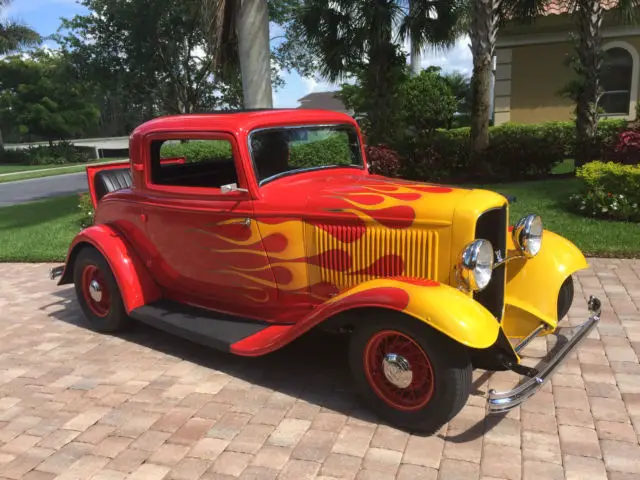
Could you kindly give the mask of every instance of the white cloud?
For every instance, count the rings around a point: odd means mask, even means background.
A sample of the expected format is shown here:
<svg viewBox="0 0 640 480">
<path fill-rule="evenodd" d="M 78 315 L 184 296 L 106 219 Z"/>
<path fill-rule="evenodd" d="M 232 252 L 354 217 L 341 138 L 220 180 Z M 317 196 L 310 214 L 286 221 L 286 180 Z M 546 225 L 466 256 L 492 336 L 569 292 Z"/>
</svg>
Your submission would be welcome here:
<svg viewBox="0 0 640 480">
<path fill-rule="evenodd" d="M 442 67 L 443 71 L 448 72 L 458 71 L 469 76 L 472 72 L 472 54 L 469 47 L 470 39 L 465 36 L 458 41 L 455 46 L 445 51 L 441 51 L 427 50 L 422 53 L 420 65 L 424 68 L 431 66 L 438 66 Z"/>
</svg>

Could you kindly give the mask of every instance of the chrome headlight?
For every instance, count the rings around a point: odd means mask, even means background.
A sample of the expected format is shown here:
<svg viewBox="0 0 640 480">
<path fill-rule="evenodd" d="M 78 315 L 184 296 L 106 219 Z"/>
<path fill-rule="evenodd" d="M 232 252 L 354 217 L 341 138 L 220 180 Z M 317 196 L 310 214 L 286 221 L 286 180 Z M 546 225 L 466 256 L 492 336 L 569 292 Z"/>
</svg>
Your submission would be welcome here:
<svg viewBox="0 0 640 480">
<path fill-rule="evenodd" d="M 512 232 L 513 242 L 516 248 L 522 252 L 526 257 L 530 258 L 536 256 L 539 252 L 542 246 L 543 226 L 541 218 L 537 215 L 532 214 L 524 217 L 517 222 Z"/>
<path fill-rule="evenodd" d="M 493 248 L 490 242 L 486 240 L 478 239 L 468 244 L 463 250 L 460 255 L 458 263 L 458 272 L 459 280 L 468 290 L 475 291 L 483 290 L 489 284 L 492 275 L 494 256 Z"/>
</svg>

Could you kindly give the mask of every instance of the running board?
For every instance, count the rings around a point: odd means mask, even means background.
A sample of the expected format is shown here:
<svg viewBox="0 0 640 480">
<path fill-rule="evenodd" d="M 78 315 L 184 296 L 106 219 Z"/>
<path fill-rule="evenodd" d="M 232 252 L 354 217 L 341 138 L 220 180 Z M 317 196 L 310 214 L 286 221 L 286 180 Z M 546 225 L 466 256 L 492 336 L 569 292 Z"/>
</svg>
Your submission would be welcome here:
<svg viewBox="0 0 640 480">
<path fill-rule="evenodd" d="M 229 352 L 232 345 L 277 324 L 247 319 L 177 302 L 166 300 L 161 300 L 138 308 L 130 312 L 130 316 L 134 319 L 170 333 L 200 344 L 220 350 Z"/>
</svg>

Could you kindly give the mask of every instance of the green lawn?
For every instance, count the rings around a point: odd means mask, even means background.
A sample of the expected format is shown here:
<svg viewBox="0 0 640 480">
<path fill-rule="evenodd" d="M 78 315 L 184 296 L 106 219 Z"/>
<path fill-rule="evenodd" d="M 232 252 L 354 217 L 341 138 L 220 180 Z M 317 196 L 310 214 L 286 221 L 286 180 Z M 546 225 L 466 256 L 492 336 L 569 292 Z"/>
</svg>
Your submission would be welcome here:
<svg viewBox="0 0 640 480">
<path fill-rule="evenodd" d="M 575 163 L 574 159 L 566 159 L 552 169 L 552 174 L 558 175 L 561 174 L 567 174 L 571 173 L 575 171 Z"/>
<path fill-rule="evenodd" d="M 640 257 L 640 224 L 604 221 L 585 218 L 565 211 L 561 204 L 576 188 L 577 182 L 574 178 L 542 181 L 494 185 L 483 187 L 500 193 L 517 197 L 516 202 L 511 205 L 511 223 L 530 212 L 540 214 L 547 228 L 570 239 L 589 256 Z M 69 244 L 79 229 L 80 212 L 78 208 L 78 196 L 73 195 L 22 205 L 0 208 L 0 261 L 63 261 Z"/>
<path fill-rule="evenodd" d="M 25 204 L 0 208 L 0 262 L 15 261 L 25 262 L 58 261 L 64 260 L 69 245 L 76 233 L 80 230 L 79 223 L 81 213 L 78 207 L 78 196 L 73 195 Z"/>
<path fill-rule="evenodd" d="M 591 219 L 568 212 L 563 208 L 562 204 L 572 192 L 576 191 L 578 183 L 576 179 L 550 180 L 485 186 L 485 188 L 496 191 L 500 193 L 517 197 L 517 201 L 510 206 L 512 223 L 527 214 L 532 213 L 540 214 L 546 228 L 566 237 L 575 243 L 588 256 L 627 257 L 640 257 L 640 223 L 631 223 Z"/>
<path fill-rule="evenodd" d="M 53 176 L 72 173 L 84 172 L 86 168 L 87 164 L 77 164 L 61 166 L 43 165 L 5 165 L 0 165 L 0 183 L 13 182 L 11 181 L 23 180 Z M 89 163 L 107 163 L 116 162 L 124 160 L 123 158 L 108 158 L 93 161 Z M 24 172 L 11 175 L 1 175 L 7 173 L 12 173 L 14 172 Z"/>
</svg>

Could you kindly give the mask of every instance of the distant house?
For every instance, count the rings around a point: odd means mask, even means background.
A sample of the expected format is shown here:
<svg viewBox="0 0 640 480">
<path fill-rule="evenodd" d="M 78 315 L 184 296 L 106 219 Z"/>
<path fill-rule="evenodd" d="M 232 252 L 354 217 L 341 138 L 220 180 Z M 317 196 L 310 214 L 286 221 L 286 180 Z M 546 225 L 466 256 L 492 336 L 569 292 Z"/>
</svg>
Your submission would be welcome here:
<svg viewBox="0 0 640 480">
<path fill-rule="evenodd" d="M 562 97 L 559 92 L 575 77 L 572 68 L 564 64 L 568 56 L 574 54 L 574 47 L 569 33 L 575 30 L 575 23 L 563 0 L 557 0 L 549 5 L 544 15 L 529 25 L 511 23 L 499 31 L 497 42 L 495 86 L 494 91 L 495 123 L 535 123 L 547 121 L 563 121 L 573 118 L 575 105 L 571 100 Z M 601 79 L 603 94 L 600 106 L 608 117 L 635 119 L 640 83 L 639 73 L 640 69 L 640 27 L 617 24 L 613 12 L 606 12 L 603 27 L 604 66 Z M 617 4 L 617 0 L 605 0 L 605 8 L 610 9 Z"/>
<path fill-rule="evenodd" d="M 300 106 L 297 108 L 304 109 L 322 109 L 336 111 L 350 114 L 350 113 L 341 100 L 335 95 L 339 92 L 333 92 L 317 92 L 311 93 L 299 99 Z"/>
</svg>

